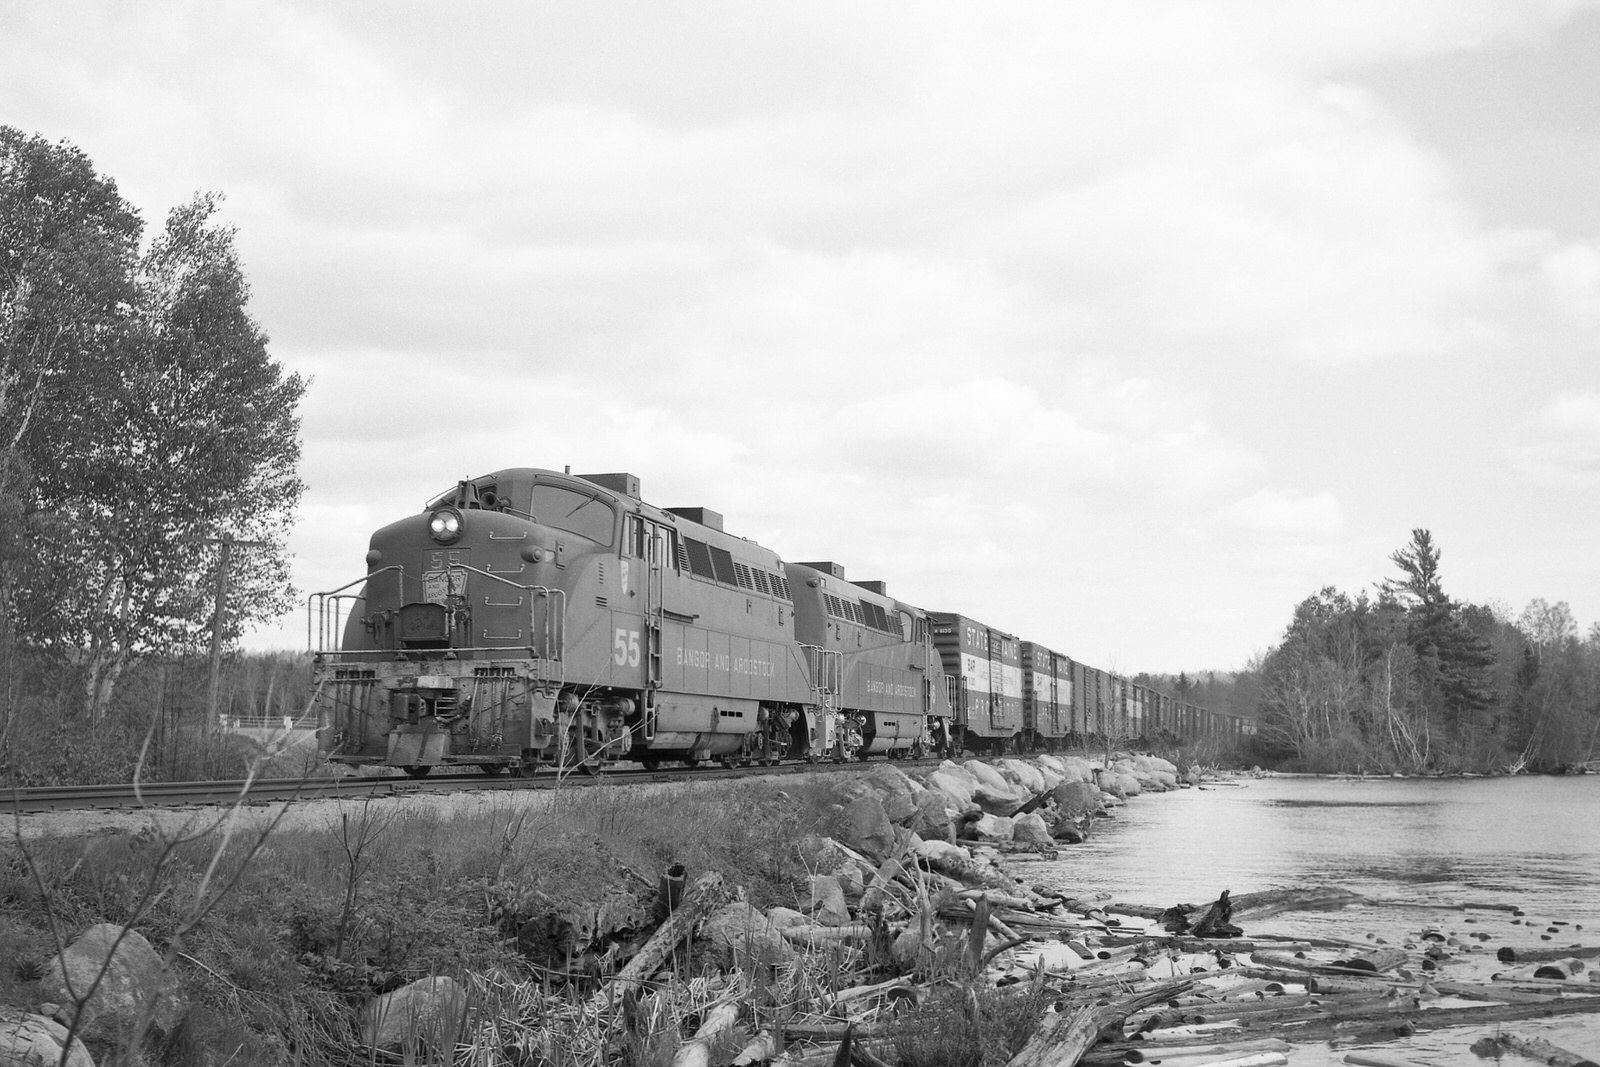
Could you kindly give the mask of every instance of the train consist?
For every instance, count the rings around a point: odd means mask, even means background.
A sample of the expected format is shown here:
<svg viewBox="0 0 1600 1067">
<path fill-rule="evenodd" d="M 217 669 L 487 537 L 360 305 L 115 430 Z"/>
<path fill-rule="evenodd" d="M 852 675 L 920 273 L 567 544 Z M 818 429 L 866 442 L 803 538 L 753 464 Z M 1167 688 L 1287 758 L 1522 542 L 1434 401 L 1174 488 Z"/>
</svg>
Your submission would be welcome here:
<svg viewBox="0 0 1600 1067">
<path fill-rule="evenodd" d="M 724 531 L 721 515 L 704 508 L 658 508 L 643 502 L 638 478 L 628 474 L 575 475 L 516 467 L 461 482 L 414 514 L 373 533 L 364 578 L 309 599 L 309 623 L 322 748 L 332 761 L 402 768 L 415 776 L 441 766 L 525 773 L 544 765 L 590 769 L 622 758 L 643 763 L 917 756 L 929 751 L 1016 751 L 1086 739 L 1232 735 L 1241 724 L 958 614 L 927 610 L 891 597 L 881 582 L 850 582 L 836 562 L 785 562 L 772 550 Z"/>
</svg>

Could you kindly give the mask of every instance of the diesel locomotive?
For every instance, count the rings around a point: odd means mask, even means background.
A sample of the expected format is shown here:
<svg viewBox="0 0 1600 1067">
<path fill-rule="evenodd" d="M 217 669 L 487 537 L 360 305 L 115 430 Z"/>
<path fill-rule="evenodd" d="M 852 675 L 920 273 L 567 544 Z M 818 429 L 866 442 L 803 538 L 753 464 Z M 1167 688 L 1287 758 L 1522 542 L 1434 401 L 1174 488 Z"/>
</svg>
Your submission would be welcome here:
<svg viewBox="0 0 1600 1067">
<path fill-rule="evenodd" d="M 1213 725 L 1208 714 L 958 614 L 929 611 L 891 597 L 880 582 L 850 582 L 837 562 L 785 562 L 772 550 L 724 531 L 721 515 L 705 507 L 660 509 L 643 501 L 638 477 L 622 473 L 583 475 L 514 467 L 457 483 L 415 513 L 372 534 L 363 578 L 309 598 L 308 625 L 321 749 L 333 761 L 400 768 L 419 777 L 437 766 L 523 773 L 545 766 L 593 770 L 613 760 L 746 763 L 798 759 L 917 756 L 927 751 L 1001 751 L 1060 743 L 1068 737 L 1145 729 L 1189 720 L 1191 737 Z M 1159 712 L 1148 724 L 1141 715 L 1153 695 Z"/>
</svg>

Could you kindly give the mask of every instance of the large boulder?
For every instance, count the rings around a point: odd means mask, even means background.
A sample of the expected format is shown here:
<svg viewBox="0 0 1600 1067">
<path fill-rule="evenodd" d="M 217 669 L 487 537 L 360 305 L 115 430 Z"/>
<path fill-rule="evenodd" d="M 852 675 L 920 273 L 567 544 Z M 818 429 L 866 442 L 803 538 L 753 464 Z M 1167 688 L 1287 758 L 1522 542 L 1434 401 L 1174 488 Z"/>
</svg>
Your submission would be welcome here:
<svg viewBox="0 0 1600 1067">
<path fill-rule="evenodd" d="M 418 980 L 369 1001 L 362 1015 L 362 1033 L 365 1044 L 375 1050 L 414 1052 L 419 1049 L 451 1050 L 460 1042 L 467 1024 L 469 1001 L 466 990 L 450 976 L 434 976 Z"/>
<path fill-rule="evenodd" d="M 911 831 L 924 839 L 954 840 L 954 826 L 949 798 L 941 792 L 929 789 L 919 794 L 917 798 L 917 809 L 909 824 Z"/>
<path fill-rule="evenodd" d="M 1007 779 L 994 767 L 980 760 L 970 759 L 962 765 L 977 781 L 981 785 L 997 790 L 1006 790 L 1009 786 Z"/>
<path fill-rule="evenodd" d="M 749 971 L 758 965 L 777 966 L 794 959 L 795 951 L 782 937 L 780 921 L 790 926 L 810 923 L 805 916 L 787 909 L 772 909 L 781 913 L 777 922 L 745 901 L 733 901 L 712 912 L 703 922 L 701 935 L 716 948 L 724 964 Z"/>
<path fill-rule="evenodd" d="M 1008 782 L 1000 787 L 992 787 L 986 784 L 980 784 L 973 792 L 973 802 L 986 813 L 1004 816 L 1012 815 L 1018 810 L 1031 798 L 1026 791 Z"/>
<path fill-rule="evenodd" d="M 1130 774 L 1122 773 L 1111 769 L 1100 774 L 1099 784 L 1102 791 L 1120 799 L 1138 795 L 1141 791 L 1141 787 L 1137 779 Z"/>
<path fill-rule="evenodd" d="M 1030 812 L 1016 817 L 1013 821 L 1013 839 L 1019 843 L 1042 846 L 1053 846 L 1055 840 L 1044 818 L 1036 812 Z"/>
<path fill-rule="evenodd" d="M 875 796 L 857 796 L 842 807 L 839 817 L 836 836 L 842 843 L 874 859 L 881 860 L 894 852 L 897 841 L 894 827 L 881 801 Z"/>
<path fill-rule="evenodd" d="M 1145 754 L 1137 754 L 1130 757 L 1117 760 L 1113 765 L 1113 770 L 1134 777 L 1145 791 L 1159 792 L 1177 788 L 1176 767 L 1165 759 Z"/>
<path fill-rule="evenodd" d="M 146 938 L 137 931 L 107 922 L 89 928 L 48 964 L 40 983 L 40 997 L 61 1004 L 58 1017 L 70 1024 L 76 1019 L 76 1035 L 88 1041 L 118 1040 L 136 1032 L 141 1027 L 154 1037 L 169 1033 L 185 1010 L 176 981 Z M 93 995 L 78 1003 L 92 987 Z"/>
<path fill-rule="evenodd" d="M 1054 820 L 1051 830 L 1052 837 L 1058 841 L 1074 844 L 1085 842 L 1087 835 L 1088 816 L 1075 816 L 1062 809 L 1056 808 L 1054 812 Z"/>
<path fill-rule="evenodd" d="M 978 783 L 971 773 L 959 766 L 947 761 L 938 768 L 929 774 L 925 784 L 928 789 L 939 792 L 949 799 L 955 809 L 959 810 L 972 802 L 974 791 Z"/>
<path fill-rule="evenodd" d="M 850 918 L 844 890 L 838 878 L 832 875 L 815 874 L 810 877 L 810 899 L 807 908 L 816 923 L 829 926 L 840 926 L 849 922 Z"/>
<path fill-rule="evenodd" d="M 1037 795 L 1047 790 L 1044 777 L 1039 768 L 1021 759 L 1007 758 L 996 761 L 994 767 L 1007 781 L 1026 790 L 1031 795 Z"/>
<path fill-rule="evenodd" d="M 1049 753 L 1041 753 L 1034 757 L 1034 763 L 1042 768 L 1047 769 L 1059 775 L 1065 776 L 1065 766 L 1061 758 Z"/>
<path fill-rule="evenodd" d="M 1102 798 L 1101 791 L 1090 783 L 1079 781 L 1070 781 L 1058 785 L 1052 792 L 1053 799 L 1059 810 L 1074 818 L 1079 818 L 1097 813 L 1102 809 Z"/>
<path fill-rule="evenodd" d="M 890 954 L 900 972 L 922 976 L 932 971 L 937 960 L 936 928 L 932 922 L 925 923 L 914 920 L 906 925 L 891 943 Z"/>
<path fill-rule="evenodd" d="M 0 1067 L 95 1067 L 92 1056 L 81 1041 L 74 1038 L 67 1053 L 68 1028 L 48 1017 L 23 1011 L 0 1003 Z"/>
<path fill-rule="evenodd" d="M 901 825 L 907 824 L 916 812 L 918 796 L 925 788 L 914 781 L 903 770 L 886 763 L 874 764 L 862 780 L 876 792 L 892 822 Z"/>
<path fill-rule="evenodd" d="M 1144 758 L 1151 772 L 1170 774 L 1176 778 L 1178 774 L 1178 767 L 1170 761 L 1162 757 L 1147 754 Z"/>
<path fill-rule="evenodd" d="M 974 862 L 972 854 L 962 845 L 941 841 L 924 841 L 915 847 L 913 852 L 916 857 L 924 861 L 933 869 L 938 869 L 942 866 L 959 865 L 971 866 Z"/>
<path fill-rule="evenodd" d="M 877 863 L 843 846 L 834 838 L 812 833 L 801 838 L 800 853 L 810 858 L 808 864 L 815 870 L 831 870 L 838 876 L 847 896 L 858 895 L 861 887 L 870 879 L 877 868 Z"/>
<path fill-rule="evenodd" d="M 1056 759 L 1060 766 L 1059 771 L 1067 781 L 1093 782 L 1095 778 L 1095 768 L 1089 761 L 1081 757 L 1073 756 L 1067 756 Z"/>
<path fill-rule="evenodd" d="M 963 828 L 963 833 L 968 839 L 984 842 L 1001 842 L 1013 840 L 1014 820 L 1008 817 L 985 813 L 976 820 L 969 823 Z"/>
</svg>

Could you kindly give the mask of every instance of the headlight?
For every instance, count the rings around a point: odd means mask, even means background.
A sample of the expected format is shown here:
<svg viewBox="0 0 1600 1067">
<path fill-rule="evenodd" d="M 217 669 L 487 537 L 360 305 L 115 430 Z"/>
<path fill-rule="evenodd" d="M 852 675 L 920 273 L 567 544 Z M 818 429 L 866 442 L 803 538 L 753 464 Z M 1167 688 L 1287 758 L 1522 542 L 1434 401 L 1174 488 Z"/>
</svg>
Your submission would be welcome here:
<svg viewBox="0 0 1600 1067">
<path fill-rule="evenodd" d="M 462 516 L 454 508 L 444 507 L 434 511 L 430 517 L 429 527 L 432 538 L 441 543 L 450 543 L 459 538 L 462 528 Z"/>
</svg>

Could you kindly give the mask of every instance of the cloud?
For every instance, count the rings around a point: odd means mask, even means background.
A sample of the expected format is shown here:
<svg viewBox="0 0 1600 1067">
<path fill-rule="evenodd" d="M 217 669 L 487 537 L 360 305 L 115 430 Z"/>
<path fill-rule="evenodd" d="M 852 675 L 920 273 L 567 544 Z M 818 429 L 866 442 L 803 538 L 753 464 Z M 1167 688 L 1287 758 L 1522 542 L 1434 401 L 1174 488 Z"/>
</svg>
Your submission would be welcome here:
<svg viewBox="0 0 1600 1067">
<path fill-rule="evenodd" d="M 1600 326 L 1600 249 L 1588 244 L 1569 244 L 1549 254 L 1542 262 L 1542 274 L 1558 307 L 1580 325 L 1591 328 Z"/>
<path fill-rule="evenodd" d="M 1332 535 L 1343 525 L 1343 516 L 1337 499 L 1330 491 L 1307 496 L 1268 490 L 1261 490 L 1230 505 L 1220 514 L 1223 521 L 1238 527 L 1267 534 L 1306 535 Z"/>
<path fill-rule="evenodd" d="M 1521 426 L 1510 445 L 1510 460 L 1513 468 L 1536 483 L 1557 488 L 1582 488 L 1600 485 L 1600 392 L 1561 393 L 1547 401 L 1543 408 Z"/>
<path fill-rule="evenodd" d="M 729 529 L 797 555 L 829 555 L 936 607 L 970 610 L 1064 648 L 1210 647 L 1167 657 L 1195 664 L 1262 640 L 1193 627 L 1165 598 L 1227 602 L 1276 560 L 1294 597 L 1315 586 L 1351 525 L 1339 502 L 1358 498 L 1346 478 L 1391 468 L 1366 420 L 1469 404 L 1487 354 L 1540 340 L 1572 359 L 1600 318 L 1600 265 L 1586 234 L 1504 230 L 1479 215 L 1460 169 L 1363 78 L 1363 66 L 1540 42 L 1581 4 L 1338 1 L 1276 7 L 1230 2 L 928 4 L 917 9 L 701 2 L 661 11 L 624 3 L 378 8 L 251 0 L 221 7 L 185 0 L 130 5 L 64 0 L 9 12 L 0 43 L 0 95 L 10 123 L 76 141 L 154 220 L 197 188 L 225 189 L 260 317 L 279 359 L 315 379 L 304 406 L 306 511 L 294 538 L 305 588 L 359 567 L 367 530 L 411 511 L 453 480 L 513 464 L 636 472 L 651 503 L 702 504 L 727 513 Z M 1568 390 L 1508 442 L 1516 469 L 1545 484 L 1592 484 L 1596 465 L 1590 381 L 1563 375 Z M 1297 429 L 1295 412 L 1347 429 L 1339 456 Z M 1441 432 L 1440 456 L 1463 451 Z"/>
</svg>

